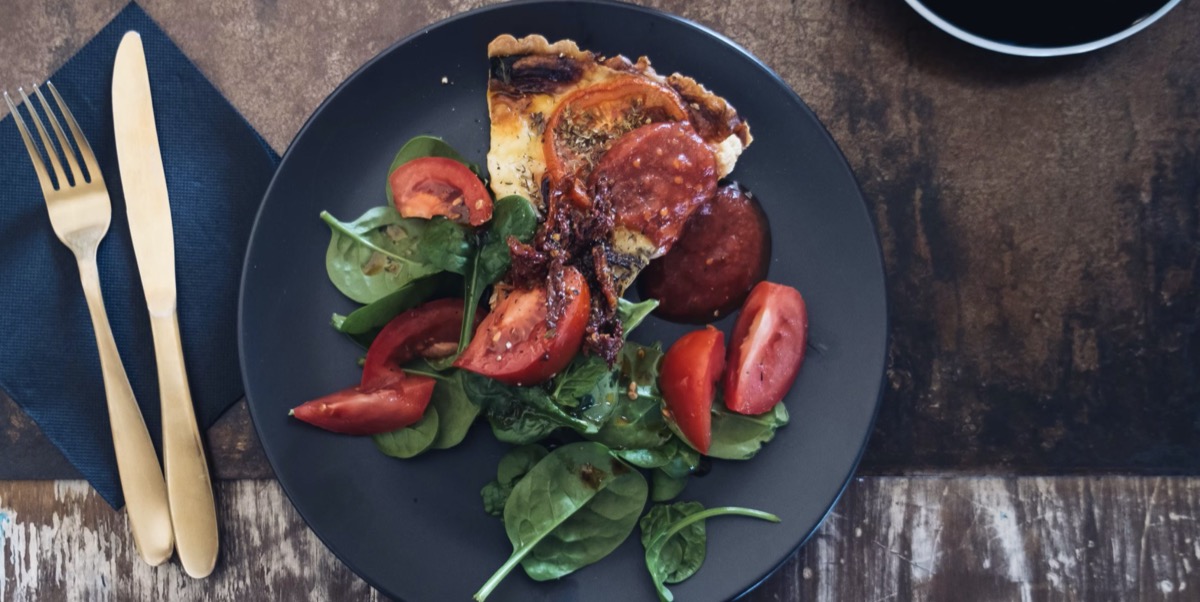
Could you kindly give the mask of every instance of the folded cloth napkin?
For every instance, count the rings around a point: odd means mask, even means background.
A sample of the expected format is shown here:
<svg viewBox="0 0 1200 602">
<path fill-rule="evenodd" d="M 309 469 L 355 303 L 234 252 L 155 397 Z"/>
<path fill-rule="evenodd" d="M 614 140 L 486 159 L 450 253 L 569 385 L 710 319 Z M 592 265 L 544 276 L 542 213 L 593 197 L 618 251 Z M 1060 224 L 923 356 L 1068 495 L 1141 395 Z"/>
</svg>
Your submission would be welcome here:
<svg viewBox="0 0 1200 602">
<path fill-rule="evenodd" d="M 150 326 L 129 232 L 113 134 L 111 86 L 114 56 L 123 33 L 139 30 L 145 49 L 170 200 L 175 240 L 179 317 L 186 365 L 200 427 L 205 428 L 243 394 L 236 344 L 237 300 L 243 258 L 253 218 L 280 158 L 140 8 L 131 3 L 51 78 L 92 145 L 113 202 L 112 224 L 99 249 L 98 264 L 106 306 L 118 348 L 152 437 L 160 443 L 159 393 Z M 35 420 L 46 435 L 107 501 L 118 508 L 122 502 L 95 339 L 73 255 L 53 234 L 40 188 L 11 115 L 0 122 L 0 274 L 0 330 L 7 341 L 0 348 L 0 387 Z M 13 87 L 24 82 L 2 82 Z"/>
</svg>

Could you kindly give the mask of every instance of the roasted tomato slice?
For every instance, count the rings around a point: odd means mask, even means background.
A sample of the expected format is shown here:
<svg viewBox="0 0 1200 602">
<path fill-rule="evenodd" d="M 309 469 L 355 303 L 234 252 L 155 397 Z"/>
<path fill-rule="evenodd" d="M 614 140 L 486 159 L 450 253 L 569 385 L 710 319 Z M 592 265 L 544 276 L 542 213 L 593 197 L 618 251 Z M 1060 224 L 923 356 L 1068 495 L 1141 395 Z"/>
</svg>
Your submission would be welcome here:
<svg viewBox="0 0 1200 602">
<path fill-rule="evenodd" d="M 432 378 L 417 376 L 405 376 L 387 381 L 385 385 L 374 389 L 350 388 L 308 402 L 293 409 L 290 414 L 300 420 L 326 430 L 349 435 L 368 435 L 392 431 L 409 426 L 420 420 L 431 399 L 435 383 Z"/>
<path fill-rule="evenodd" d="M 716 160 L 713 152 L 686 123 L 659 123 L 643 126 L 623 136 L 603 155 L 590 177 L 589 184 L 596 198 L 604 196 L 613 208 L 617 225 L 643 234 L 656 245 L 656 256 L 666 252 L 680 236 L 685 224 L 694 212 L 715 194 L 717 182 Z"/>
<path fill-rule="evenodd" d="M 758 415 L 768 411 L 784 398 L 794 382 L 803 361 L 807 342 L 808 317 L 805 302 L 798 291 L 794 288 L 764 281 L 755 286 L 746 301 L 733 331 L 726 375 L 723 386 L 726 406 L 732 411 L 749 415 Z"/>
<path fill-rule="evenodd" d="M 481 182 L 470 169 L 455 160 L 439 157 L 425 157 L 407 162 L 395 169 L 389 176 L 393 197 L 392 202 L 403 217 L 428 218 L 443 216 L 459 223 L 478 226 L 491 219 L 493 208 L 491 198 Z"/>
<path fill-rule="evenodd" d="M 668 87 L 639 77 L 627 77 L 613 80 L 581 89 L 569 95 L 558 104 L 547 122 L 543 141 L 547 175 L 552 184 L 565 186 L 572 201 L 582 207 L 590 206 L 590 197 L 585 186 L 591 168 L 614 140 L 647 123 L 687 120 L 687 111 L 678 94 Z"/>
<path fill-rule="evenodd" d="M 590 293 L 583 276 L 575 268 L 565 268 L 563 275 L 564 312 L 552 330 L 548 326 L 548 293 L 546 288 L 520 289 L 510 292 L 483 321 L 472 340 L 454 365 L 461 368 L 513 385 L 532 385 L 544 382 L 564 368 L 574 357 L 581 345 L 590 310 Z"/>
<path fill-rule="evenodd" d="M 361 387 L 367 390 L 376 388 L 400 372 L 400 367 L 418 357 L 433 359 L 447 357 L 455 352 L 461 328 L 464 305 L 462 299 L 448 298 L 432 301 L 395 316 L 377 335 L 368 350 L 363 368 Z M 478 313 L 475 322 L 477 326 L 481 318 Z"/>
<path fill-rule="evenodd" d="M 659 380 L 659 384 L 668 409 L 677 426 L 689 443 L 699 452 L 706 453 L 711 443 L 711 411 L 717 383 L 721 377 L 725 354 L 724 333 L 710 326 L 705 329 L 691 332 L 678 339 L 669 349 L 663 358 Z"/>
</svg>

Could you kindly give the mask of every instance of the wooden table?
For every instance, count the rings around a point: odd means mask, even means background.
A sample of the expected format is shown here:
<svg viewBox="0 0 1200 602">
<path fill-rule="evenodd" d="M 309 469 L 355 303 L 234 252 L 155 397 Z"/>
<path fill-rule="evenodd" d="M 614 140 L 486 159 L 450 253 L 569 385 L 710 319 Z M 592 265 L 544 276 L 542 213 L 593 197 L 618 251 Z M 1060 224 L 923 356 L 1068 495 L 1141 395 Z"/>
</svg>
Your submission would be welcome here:
<svg viewBox="0 0 1200 602">
<path fill-rule="evenodd" d="M 1200 478 L 1158 474 L 1200 474 L 1200 457 L 1188 457 L 1186 441 L 1200 426 L 1200 382 L 1197 356 L 1200 299 L 1200 3 L 1186 3 L 1142 35 L 1090 56 L 1038 62 L 999 57 L 959 44 L 922 22 L 899 0 L 756 1 L 656 0 L 648 3 L 706 24 L 749 48 L 799 92 L 844 149 L 870 202 L 887 258 L 893 325 L 888 391 L 863 472 L 809 544 L 748 598 L 752 600 L 1015 600 L 1200 599 Z M 375 599 L 381 597 L 337 561 L 306 528 L 275 482 L 254 437 L 244 403 L 235 406 L 208 434 L 222 519 L 223 554 L 213 578 L 192 582 L 175 566 L 150 569 L 135 558 L 125 518 L 95 495 L 11 401 L 0 398 L 0 578 L 0 599 Z M 404 35 L 479 2 L 218 0 L 185 4 L 153 0 L 144 7 L 271 144 L 281 152 L 316 105 L 357 66 Z M 124 0 L 6 3 L 0 39 L 0 85 L 43 80 L 117 13 Z M 1121 470 L 1156 434 L 1137 427 L 1167 412 L 1182 430 L 1160 435 L 1183 445 Z M 1102 426 L 1116 431 L 1111 438 L 1079 436 Z"/>
</svg>

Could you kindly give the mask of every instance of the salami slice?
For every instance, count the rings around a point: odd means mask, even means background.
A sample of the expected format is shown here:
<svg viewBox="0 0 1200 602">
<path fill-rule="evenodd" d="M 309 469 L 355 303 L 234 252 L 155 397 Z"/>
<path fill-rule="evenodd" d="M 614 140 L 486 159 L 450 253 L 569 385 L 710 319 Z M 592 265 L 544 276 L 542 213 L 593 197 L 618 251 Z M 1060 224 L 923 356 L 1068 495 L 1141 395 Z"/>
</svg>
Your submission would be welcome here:
<svg viewBox="0 0 1200 602">
<path fill-rule="evenodd" d="M 751 194 L 736 183 L 730 183 L 720 188 L 710 203 L 705 204 L 687 223 L 678 241 L 666 255 L 650 263 L 638 279 L 640 296 L 661 301 L 655 314 L 672 321 L 690 323 L 707 323 L 719 318 L 741 306 L 752 287 L 766 277 L 770 257 L 771 241 L 769 228 L 764 212 Z"/>
<path fill-rule="evenodd" d="M 642 126 L 624 135 L 601 157 L 589 181 L 589 186 L 596 198 L 604 197 L 615 213 L 615 225 L 641 233 L 657 247 L 652 256 L 662 255 L 675 243 L 689 217 L 715 193 L 717 178 L 716 160 L 711 150 L 686 122 L 667 122 Z"/>
</svg>

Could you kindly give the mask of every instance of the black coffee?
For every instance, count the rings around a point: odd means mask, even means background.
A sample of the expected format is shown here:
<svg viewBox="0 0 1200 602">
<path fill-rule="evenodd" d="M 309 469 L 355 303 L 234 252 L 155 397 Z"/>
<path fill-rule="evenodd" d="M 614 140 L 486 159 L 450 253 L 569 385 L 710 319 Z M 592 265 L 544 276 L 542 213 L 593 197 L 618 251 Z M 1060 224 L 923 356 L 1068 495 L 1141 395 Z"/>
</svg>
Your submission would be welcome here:
<svg viewBox="0 0 1200 602">
<path fill-rule="evenodd" d="M 1170 0 L 922 0 L 926 7 L 947 21 L 968 32 L 993 41 L 1026 47 L 1056 47 L 1076 45 L 1101 39 L 1125 30 L 1164 6 Z"/>
</svg>

